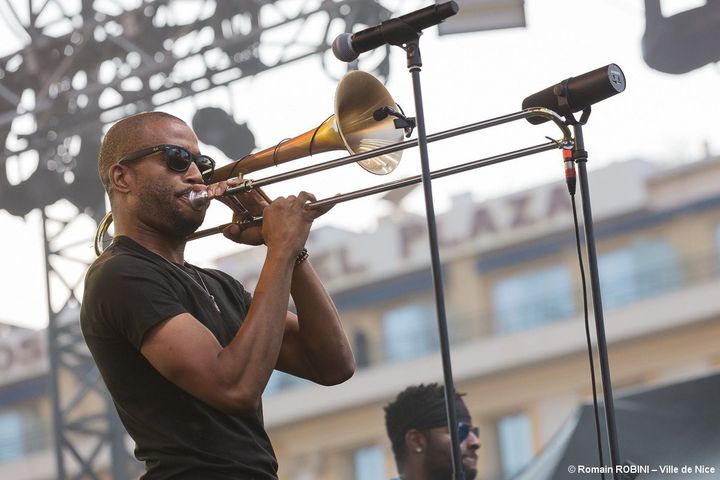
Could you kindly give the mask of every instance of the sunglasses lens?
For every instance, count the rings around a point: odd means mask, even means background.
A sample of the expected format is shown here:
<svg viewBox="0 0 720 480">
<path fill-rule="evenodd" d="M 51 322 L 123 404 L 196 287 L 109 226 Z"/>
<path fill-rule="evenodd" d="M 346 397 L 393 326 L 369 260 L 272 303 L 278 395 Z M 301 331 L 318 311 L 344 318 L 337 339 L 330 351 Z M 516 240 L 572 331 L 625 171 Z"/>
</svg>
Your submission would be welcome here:
<svg viewBox="0 0 720 480">
<path fill-rule="evenodd" d="M 208 182 L 211 178 L 214 170 L 215 162 L 209 157 L 203 155 L 196 157 L 195 162 L 203 178 L 204 182 Z"/>
<path fill-rule="evenodd" d="M 168 146 L 164 149 L 166 156 L 166 163 L 169 169 L 182 173 L 187 171 L 194 161 L 200 172 L 204 182 L 208 182 L 211 178 L 214 171 L 215 163 L 213 159 L 207 156 L 201 155 L 196 157 L 183 148 L 174 146 Z"/>
<path fill-rule="evenodd" d="M 192 161 L 192 155 L 186 150 L 176 147 L 169 147 L 165 150 L 167 167 L 176 172 L 186 172 Z"/>
<path fill-rule="evenodd" d="M 468 437 L 471 432 L 479 439 L 479 427 L 474 427 L 468 423 L 462 422 L 458 424 L 458 438 L 460 443 L 464 442 Z"/>
<path fill-rule="evenodd" d="M 469 435 L 470 429 L 470 425 L 466 423 L 460 423 L 458 426 L 458 438 L 460 443 L 461 443 L 466 440 L 466 439 Z"/>
</svg>

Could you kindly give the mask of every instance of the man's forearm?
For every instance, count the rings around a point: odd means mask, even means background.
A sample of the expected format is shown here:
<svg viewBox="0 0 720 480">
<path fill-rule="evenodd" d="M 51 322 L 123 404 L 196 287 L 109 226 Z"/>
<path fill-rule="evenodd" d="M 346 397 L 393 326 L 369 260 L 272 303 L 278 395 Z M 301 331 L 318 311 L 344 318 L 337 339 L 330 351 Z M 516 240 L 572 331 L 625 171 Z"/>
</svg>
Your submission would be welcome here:
<svg viewBox="0 0 720 480">
<path fill-rule="evenodd" d="M 338 384 L 351 377 L 355 369 L 355 361 L 336 308 L 330 296 L 308 260 L 295 267 L 292 278 L 291 293 L 298 313 L 298 340 L 302 353 L 315 376 L 314 380 L 324 384 Z"/>
<path fill-rule="evenodd" d="M 241 386 L 248 398 L 253 401 L 258 401 L 275 366 L 281 346 L 289 296 L 289 282 L 292 266 L 284 258 L 274 258 L 269 254 L 263 267 L 248 315 L 232 342 L 220 353 L 221 364 L 225 366 L 224 372 L 229 384 L 233 386 Z"/>
</svg>

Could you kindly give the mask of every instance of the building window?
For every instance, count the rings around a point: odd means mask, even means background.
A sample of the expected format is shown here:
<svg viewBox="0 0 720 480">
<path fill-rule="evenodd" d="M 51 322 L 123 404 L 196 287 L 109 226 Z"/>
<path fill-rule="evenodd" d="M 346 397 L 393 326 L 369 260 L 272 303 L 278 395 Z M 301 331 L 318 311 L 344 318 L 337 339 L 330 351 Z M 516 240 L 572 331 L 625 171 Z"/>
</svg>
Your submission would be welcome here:
<svg viewBox="0 0 720 480">
<path fill-rule="evenodd" d="M 274 370 L 264 391 L 264 395 L 268 396 L 307 385 L 311 382 L 304 379 L 286 373 L 278 370 Z"/>
<path fill-rule="evenodd" d="M 496 327 L 499 332 L 512 332 L 530 329 L 557 320 L 569 317 L 575 312 L 575 303 L 570 275 L 568 269 L 562 266 L 553 267 L 521 274 L 504 279 L 496 283 L 493 288 L 493 304 L 495 316 Z"/>
<path fill-rule="evenodd" d="M 611 308 L 652 296 L 674 289 L 683 283 L 683 274 L 680 258 L 667 241 L 656 239 L 635 241 L 630 246 L 605 253 L 598 257 L 601 293 L 604 307 Z"/>
<path fill-rule="evenodd" d="M 353 334 L 353 350 L 356 362 L 357 369 L 368 367 L 370 364 L 369 343 L 367 335 L 363 330 L 358 329 Z"/>
<path fill-rule="evenodd" d="M 12 412 L 0 414 L 0 462 L 4 462 L 19 458 L 23 455 L 24 451 L 23 444 L 23 435 L 22 417 L 17 413 Z"/>
<path fill-rule="evenodd" d="M 716 272 L 720 271 L 720 225 L 718 225 L 715 229 L 715 245 L 716 267 L 715 272 Z"/>
<path fill-rule="evenodd" d="M 373 445 L 358 449 L 353 453 L 354 475 L 354 480 L 376 480 L 386 478 L 385 473 L 385 456 L 383 447 L 380 445 Z"/>
<path fill-rule="evenodd" d="M 525 414 L 519 413 L 500 418 L 497 423 L 500 458 L 501 467 L 504 479 L 510 478 L 520 471 L 533 457 L 532 440 L 532 432 L 529 417 Z"/>
<path fill-rule="evenodd" d="M 432 304 L 428 302 L 407 305 L 386 311 L 382 318 L 385 358 L 390 361 L 413 359 L 437 350 L 438 346 L 438 336 L 435 310 Z"/>
<path fill-rule="evenodd" d="M 28 454 L 49 448 L 49 419 L 35 409 L 22 409 L 14 410 L 10 409 L 0 413 L 0 464 L 16 460 Z"/>
</svg>

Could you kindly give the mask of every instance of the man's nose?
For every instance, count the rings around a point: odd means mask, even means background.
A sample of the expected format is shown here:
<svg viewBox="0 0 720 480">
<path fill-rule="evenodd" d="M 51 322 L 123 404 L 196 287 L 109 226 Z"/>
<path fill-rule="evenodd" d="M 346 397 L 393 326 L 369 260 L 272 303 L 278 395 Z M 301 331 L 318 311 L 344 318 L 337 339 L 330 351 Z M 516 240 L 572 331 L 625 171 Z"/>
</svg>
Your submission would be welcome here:
<svg viewBox="0 0 720 480">
<path fill-rule="evenodd" d="M 471 431 L 465 441 L 466 443 L 467 448 L 475 449 L 479 449 L 481 446 L 480 440 L 478 436 L 472 431 Z"/>
<path fill-rule="evenodd" d="M 184 177 L 187 182 L 196 184 L 200 183 L 204 183 L 201 173 L 198 167 L 195 162 L 191 162 L 191 163 L 188 169 L 185 173 Z"/>
</svg>

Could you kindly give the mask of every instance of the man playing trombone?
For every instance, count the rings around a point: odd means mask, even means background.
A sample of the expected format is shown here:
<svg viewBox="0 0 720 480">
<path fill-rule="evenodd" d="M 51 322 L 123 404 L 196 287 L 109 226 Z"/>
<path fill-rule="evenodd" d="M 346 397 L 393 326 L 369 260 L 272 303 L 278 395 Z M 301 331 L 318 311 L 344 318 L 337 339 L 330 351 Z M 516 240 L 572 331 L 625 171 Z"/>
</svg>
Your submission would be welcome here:
<svg viewBox="0 0 720 480">
<path fill-rule="evenodd" d="M 113 399 L 124 426 L 136 443 L 135 455 L 147 466 L 143 479 L 277 479 L 277 461 L 263 425 L 261 395 L 274 368 L 325 385 L 336 385 L 353 376 L 355 362 L 333 303 L 313 269 L 304 246 L 314 219 L 328 210 L 304 208 L 315 197 L 305 192 L 267 203 L 255 193 L 256 207 L 262 211 L 263 225 L 244 228 L 234 225 L 225 229 L 224 236 L 239 243 L 267 246 L 267 254 L 252 298 L 242 285 L 223 272 L 196 267 L 183 260 L 187 238 L 203 223 L 205 208 L 195 209 L 189 200 L 189 192 L 201 190 L 212 177 L 215 161 L 199 153 L 197 136 L 187 124 L 172 115 L 154 112 L 130 116 L 113 125 L 103 140 L 98 161 L 100 176 L 110 199 L 115 227 L 114 241 L 88 270 L 80 321 L 85 339 Z M 231 180 L 207 186 L 210 197 L 216 197 L 238 182 Z M 297 316 L 287 310 L 291 294 L 297 310 Z M 235 211 L 241 213 L 232 201 L 225 200 Z"/>
</svg>

